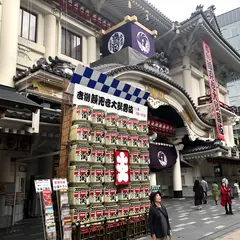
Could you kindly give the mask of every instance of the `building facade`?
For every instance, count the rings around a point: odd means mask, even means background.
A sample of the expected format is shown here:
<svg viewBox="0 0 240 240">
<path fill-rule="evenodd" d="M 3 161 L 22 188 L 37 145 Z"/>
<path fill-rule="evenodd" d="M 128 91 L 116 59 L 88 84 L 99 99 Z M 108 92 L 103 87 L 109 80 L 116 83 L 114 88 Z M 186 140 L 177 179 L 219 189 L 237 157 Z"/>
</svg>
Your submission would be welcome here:
<svg viewBox="0 0 240 240">
<path fill-rule="evenodd" d="M 219 25 L 221 29 L 221 32 L 224 38 L 235 48 L 238 53 L 240 53 L 240 19 L 239 15 L 240 11 L 240 8 L 238 8 L 220 15 L 217 17 Z M 238 79 L 236 79 L 236 80 L 227 84 L 227 85 L 229 92 L 229 101 L 231 105 L 240 106 L 240 93 L 239 95 L 240 87 L 240 83 Z M 238 146 L 239 144 L 240 126 L 239 121 L 234 127 L 234 131 L 235 141 Z"/>
<path fill-rule="evenodd" d="M 11 217 L 11 206 L 5 206 L 5 193 L 10 192 L 15 188 L 17 192 L 26 194 L 27 198 L 31 200 L 25 204 L 19 203 L 15 212 L 15 221 L 21 220 L 24 215 L 35 216 L 39 215 L 37 196 L 34 192 L 33 180 L 37 178 L 52 178 L 59 158 L 59 144 L 61 105 L 64 100 L 63 94 L 76 66 L 80 64 L 93 67 L 97 70 L 121 80 L 151 93 L 148 101 L 149 111 L 157 120 L 173 124 L 176 129 L 174 136 L 165 137 L 158 133 L 160 140 L 155 136 L 154 131 L 152 141 L 156 141 L 173 146 L 176 150 L 176 164 L 172 167 L 163 170 L 151 173 L 151 185 L 161 184 L 164 196 L 171 196 L 180 197 L 193 195 L 192 188 L 195 179 L 205 176 L 208 181 L 219 180 L 224 175 L 232 181 L 239 177 L 239 172 L 234 165 L 227 165 L 226 159 L 232 164 L 238 164 L 239 152 L 234 150 L 233 126 L 237 117 L 235 108 L 230 106 L 228 92 L 225 83 L 231 80 L 230 76 L 239 76 L 240 55 L 222 38 L 212 6 L 205 11 L 199 6 L 189 19 L 179 24 L 173 22 L 145 1 L 131 1 L 131 8 L 124 1 L 79 1 L 75 4 L 71 1 L 3 0 L 0 9 L 1 26 L 0 31 L 0 80 L 2 85 L 13 87 L 43 107 L 32 120 L 32 113 L 19 109 L 7 111 L 5 118 L 0 120 L 0 125 L 4 133 L 27 135 L 31 136 L 31 148 L 26 151 L 20 151 L 10 146 L 2 146 L 0 163 L 3 167 L 0 174 L 2 186 L 8 187 L 0 197 L 1 210 L 0 219 L 0 227 L 5 227 Z M 155 40 L 155 48 L 158 55 L 148 58 L 140 50 L 136 51 L 129 46 L 108 56 L 101 57 L 100 44 L 103 39 L 100 30 L 104 35 L 116 28 L 126 15 L 138 16 L 131 21 L 139 22 L 148 29 L 155 30 L 160 33 Z M 209 94 L 210 90 L 202 46 L 202 40 L 206 41 L 212 49 L 212 54 L 216 77 L 218 81 L 220 106 L 224 128 L 225 141 L 219 140 L 217 135 L 211 101 Z M 39 121 L 39 129 L 30 129 L 31 121 Z M 9 10 L 14 17 L 9 18 Z M 215 175 L 221 169 L 221 175 Z M 126 54 L 126 59 L 120 58 Z M 8 28 L 11 23 L 11 32 Z"/>
</svg>

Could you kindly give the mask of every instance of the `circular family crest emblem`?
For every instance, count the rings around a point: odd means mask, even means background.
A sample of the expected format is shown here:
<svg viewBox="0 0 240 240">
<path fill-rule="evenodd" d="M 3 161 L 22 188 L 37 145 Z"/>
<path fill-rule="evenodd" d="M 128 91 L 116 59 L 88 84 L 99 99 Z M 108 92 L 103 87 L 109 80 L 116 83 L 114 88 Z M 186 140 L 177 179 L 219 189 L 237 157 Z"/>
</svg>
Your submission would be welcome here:
<svg viewBox="0 0 240 240">
<path fill-rule="evenodd" d="M 158 154 L 157 153 L 159 163 L 164 167 L 167 165 L 168 161 L 166 155 L 161 151 L 159 151 Z"/>
<path fill-rule="evenodd" d="M 125 41 L 125 38 L 123 33 L 121 32 L 115 32 L 110 38 L 108 42 L 108 49 L 110 53 L 114 53 L 120 51 L 124 45 Z"/>
<path fill-rule="evenodd" d="M 138 32 L 137 37 L 137 42 L 140 49 L 144 54 L 148 54 L 150 51 L 150 42 L 147 36 L 144 32 Z"/>
</svg>

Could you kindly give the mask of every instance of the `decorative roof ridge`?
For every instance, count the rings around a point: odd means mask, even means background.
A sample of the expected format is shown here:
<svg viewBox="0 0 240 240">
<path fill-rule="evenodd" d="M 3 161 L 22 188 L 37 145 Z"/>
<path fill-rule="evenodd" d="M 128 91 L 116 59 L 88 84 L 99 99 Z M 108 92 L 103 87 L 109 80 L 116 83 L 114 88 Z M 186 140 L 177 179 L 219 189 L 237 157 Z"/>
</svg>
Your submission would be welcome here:
<svg viewBox="0 0 240 240">
<path fill-rule="evenodd" d="M 214 28 L 209 22 L 206 18 L 202 12 L 201 15 L 207 24 L 216 35 L 230 48 L 240 59 L 240 54 L 233 48 L 227 40 L 225 40 L 223 36 L 217 32 Z"/>
<path fill-rule="evenodd" d="M 226 151 L 228 151 L 228 148 L 222 145 L 222 142 L 218 139 L 216 139 L 212 141 L 206 141 L 196 140 L 195 142 L 191 142 L 188 146 L 187 144 L 185 145 L 183 151 L 182 149 L 182 154 L 189 154 L 194 153 L 207 151 L 212 150 L 218 148 L 220 148 Z"/>
<path fill-rule="evenodd" d="M 30 67 L 25 70 L 19 74 L 17 74 L 14 76 L 13 77 L 13 81 L 16 82 L 39 70 L 43 70 L 48 72 L 59 76 L 62 77 L 70 79 L 76 66 L 67 61 L 63 60 L 62 60 L 56 56 L 54 58 L 50 56 L 47 58 L 41 58 L 34 64 Z"/>
<path fill-rule="evenodd" d="M 202 12 L 199 12 L 195 15 L 184 21 L 180 23 L 180 26 L 184 25 L 184 24 L 198 16 L 201 15 L 201 16 L 204 20 L 205 22 L 211 29 L 224 43 L 225 44 L 235 53 L 233 54 L 236 54 L 239 58 L 240 60 L 240 55 L 231 45 L 227 40 L 225 40 L 223 36 L 217 32 L 208 20 L 204 14 L 204 12 L 200 11 Z"/>
<path fill-rule="evenodd" d="M 206 14 L 210 13 L 210 16 L 211 14 L 216 23 L 216 25 L 221 36 L 222 36 L 221 30 L 218 23 L 217 18 L 214 12 L 214 11 L 216 8 L 215 9 L 215 5 L 212 5 L 207 8 L 207 10 L 203 11 L 203 9 L 204 5 L 200 5 L 202 4 L 198 5 L 197 4 L 196 11 L 191 14 L 190 18 L 189 18 L 185 20 L 180 23 L 182 25 L 186 23 L 187 22 L 200 14 L 202 14 L 209 24 L 213 27 L 207 18 Z"/>
<path fill-rule="evenodd" d="M 134 70 L 143 72 L 166 81 L 166 82 L 175 87 L 179 90 L 184 94 L 191 104 L 196 113 L 201 120 L 201 121 L 210 126 L 215 126 L 215 123 L 213 123 L 207 120 L 203 117 L 195 104 L 190 96 L 185 89 L 178 84 L 162 74 L 156 72 L 152 70 L 144 68 L 143 66 L 135 65 L 133 66 L 127 66 L 116 68 L 118 69 L 111 70 L 105 73 L 109 76 L 113 76 L 119 73 L 127 71 L 134 71 Z"/>
<path fill-rule="evenodd" d="M 174 22 L 169 18 L 157 8 L 157 7 L 147 0 L 140 0 L 149 6 L 155 11 L 157 12 L 155 13 L 157 13 L 162 17 L 166 19 L 169 23 L 170 24 L 171 24 Z"/>
</svg>

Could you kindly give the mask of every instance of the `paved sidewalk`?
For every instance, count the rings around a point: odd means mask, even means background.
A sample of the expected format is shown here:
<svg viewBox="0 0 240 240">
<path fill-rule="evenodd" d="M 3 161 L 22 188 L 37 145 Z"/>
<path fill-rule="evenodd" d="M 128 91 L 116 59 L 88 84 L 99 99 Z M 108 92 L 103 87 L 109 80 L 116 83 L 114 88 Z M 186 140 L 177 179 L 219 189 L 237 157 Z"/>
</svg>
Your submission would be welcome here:
<svg viewBox="0 0 240 240">
<path fill-rule="evenodd" d="M 203 205 L 203 210 L 199 211 L 193 205 L 193 199 L 186 199 L 180 201 L 168 199 L 163 201 L 168 211 L 173 234 L 173 240 L 240 240 L 240 231 L 237 230 L 240 229 L 240 199 L 233 199 L 233 206 L 234 216 L 226 215 L 224 208 L 219 205 L 216 206 L 214 202 L 210 198 L 207 205 Z M 138 240 L 149 240 L 153 239 L 149 236 L 138 238 Z"/>
<path fill-rule="evenodd" d="M 218 240 L 239 240 L 240 238 L 240 230 L 236 230 L 238 231 L 235 231 L 226 235 L 221 238 L 215 239 Z"/>
</svg>

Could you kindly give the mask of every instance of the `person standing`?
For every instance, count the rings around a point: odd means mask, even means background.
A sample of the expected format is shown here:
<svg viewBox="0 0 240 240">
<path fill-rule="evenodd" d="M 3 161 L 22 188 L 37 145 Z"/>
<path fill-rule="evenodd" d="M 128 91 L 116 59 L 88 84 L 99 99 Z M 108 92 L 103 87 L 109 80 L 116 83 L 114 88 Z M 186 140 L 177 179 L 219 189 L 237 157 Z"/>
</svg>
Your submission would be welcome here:
<svg viewBox="0 0 240 240">
<path fill-rule="evenodd" d="M 203 187 L 202 186 L 198 180 L 195 180 L 195 181 L 194 185 L 193 190 L 195 194 L 194 198 L 195 200 L 195 206 L 198 206 L 198 210 L 201 210 L 202 209 L 202 205 L 204 193 Z"/>
<path fill-rule="evenodd" d="M 232 208 L 231 192 L 229 187 L 224 183 L 222 183 L 221 192 L 221 204 L 224 208 L 225 206 L 226 214 L 228 214 L 233 215 Z M 228 206 L 226 205 L 229 205 L 229 209 L 228 211 Z"/>
<path fill-rule="evenodd" d="M 207 199 L 208 185 L 207 180 L 206 182 L 205 177 L 202 177 L 201 185 L 203 189 L 204 192 L 204 196 L 203 200 L 204 204 L 207 204 Z"/>
<path fill-rule="evenodd" d="M 234 184 L 234 197 L 235 197 L 239 198 L 240 194 L 239 183 L 238 185 L 238 180 L 236 180 Z"/>
<path fill-rule="evenodd" d="M 219 190 L 218 185 L 216 181 L 214 181 L 212 185 L 212 193 L 213 201 L 214 199 L 216 206 L 218 204 L 217 201 L 218 203 L 219 195 Z"/>
<path fill-rule="evenodd" d="M 149 227 L 152 239 L 153 240 L 164 240 L 171 239 L 172 235 L 171 229 L 169 221 L 168 213 L 166 209 L 162 204 L 161 199 L 161 193 L 159 192 L 152 192 L 150 196 L 151 204 L 152 202 L 149 212 Z"/>
</svg>

